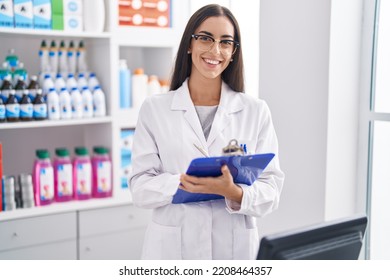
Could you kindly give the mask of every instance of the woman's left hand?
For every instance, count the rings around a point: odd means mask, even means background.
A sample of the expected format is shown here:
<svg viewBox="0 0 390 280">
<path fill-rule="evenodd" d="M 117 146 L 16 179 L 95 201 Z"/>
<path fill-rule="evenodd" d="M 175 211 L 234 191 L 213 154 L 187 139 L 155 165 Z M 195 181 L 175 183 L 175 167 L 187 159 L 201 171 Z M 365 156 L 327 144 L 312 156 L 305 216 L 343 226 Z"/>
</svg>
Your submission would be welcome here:
<svg viewBox="0 0 390 280">
<path fill-rule="evenodd" d="M 197 177 L 184 174 L 181 175 L 180 180 L 181 184 L 179 188 L 180 188 L 188 192 L 194 193 L 217 194 L 223 196 L 228 199 L 241 203 L 243 193 L 242 189 L 238 185 L 234 184 L 232 176 L 227 166 L 225 165 L 221 167 L 222 176 L 216 177 Z"/>
</svg>

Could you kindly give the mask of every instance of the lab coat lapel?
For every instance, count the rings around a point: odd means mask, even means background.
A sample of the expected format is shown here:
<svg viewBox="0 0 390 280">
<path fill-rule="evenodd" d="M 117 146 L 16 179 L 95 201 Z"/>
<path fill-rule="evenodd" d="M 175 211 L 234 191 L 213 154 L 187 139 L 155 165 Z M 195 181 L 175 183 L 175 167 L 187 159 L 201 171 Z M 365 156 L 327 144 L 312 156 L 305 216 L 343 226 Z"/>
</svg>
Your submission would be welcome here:
<svg viewBox="0 0 390 280">
<path fill-rule="evenodd" d="M 234 113 L 242 110 L 244 106 L 240 95 L 241 93 L 234 92 L 228 85 L 223 82 L 221 90 L 221 97 L 219 106 L 213 122 L 209 136 L 207 140 L 207 146 L 210 147 L 215 140 L 230 123 Z"/>
<path fill-rule="evenodd" d="M 180 88 L 176 91 L 172 101 L 171 110 L 179 110 L 184 111 L 184 118 L 188 124 L 192 129 L 199 140 L 203 147 L 206 147 L 206 142 L 205 138 L 199 119 L 192 101 L 190 97 L 187 80 L 186 80 Z"/>
</svg>

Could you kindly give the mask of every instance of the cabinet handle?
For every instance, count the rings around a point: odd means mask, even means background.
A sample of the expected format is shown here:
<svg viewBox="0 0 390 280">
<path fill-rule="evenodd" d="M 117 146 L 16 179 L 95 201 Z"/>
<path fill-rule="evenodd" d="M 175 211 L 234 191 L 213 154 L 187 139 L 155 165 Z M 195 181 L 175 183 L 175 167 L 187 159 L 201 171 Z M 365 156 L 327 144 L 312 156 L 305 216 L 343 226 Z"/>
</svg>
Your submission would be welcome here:
<svg viewBox="0 0 390 280">
<path fill-rule="evenodd" d="M 86 252 L 90 252 L 91 251 L 90 247 L 86 247 L 85 250 Z"/>
<path fill-rule="evenodd" d="M 134 219 L 134 215 L 130 214 L 128 216 L 129 221 L 130 220 Z"/>
<path fill-rule="evenodd" d="M 13 238 L 17 238 L 18 236 L 17 232 L 14 232 L 12 235 Z"/>
</svg>

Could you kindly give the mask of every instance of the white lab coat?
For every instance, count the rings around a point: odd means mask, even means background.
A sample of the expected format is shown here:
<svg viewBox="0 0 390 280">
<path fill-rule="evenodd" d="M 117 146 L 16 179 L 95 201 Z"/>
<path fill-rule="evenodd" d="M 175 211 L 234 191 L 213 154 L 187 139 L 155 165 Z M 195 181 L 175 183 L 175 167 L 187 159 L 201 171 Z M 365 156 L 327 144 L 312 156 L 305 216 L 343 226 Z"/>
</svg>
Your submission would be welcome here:
<svg viewBox="0 0 390 280">
<path fill-rule="evenodd" d="M 146 231 L 142 259 L 256 259 L 259 243 L 259 238 L 255 218 L 269 213 L 277 208 L 285 174 L 279 168 L 277 137 L 273 126 L 269 109 L 265 102 L 242 93 L 234 92 L 223 82 L 220 102 L 207 142 L 189 93 L 187 80 L 178 90 L 148 98 L 141 107 L 134 137 L 132 163 L 133 169 L 129 181 L 129 185 L 135 205 L 145 208 L 153 208 L 152 218 Z M 185 173 L 192 159 L 203 156 L 192 144 L 202 147 L 212 156 L 220 156 L 223 149 L 233 137 L 241 144 L 246 144 L 248 153 L 275 153 L 276 155 L 258 180 L 251 186 L 242 185 L 243 197 L 241 205 L 224 199 L 197 203 L 171 204 L 172 199 L 180 183 L 179 178 L 181 173 Z"/>
</svg>

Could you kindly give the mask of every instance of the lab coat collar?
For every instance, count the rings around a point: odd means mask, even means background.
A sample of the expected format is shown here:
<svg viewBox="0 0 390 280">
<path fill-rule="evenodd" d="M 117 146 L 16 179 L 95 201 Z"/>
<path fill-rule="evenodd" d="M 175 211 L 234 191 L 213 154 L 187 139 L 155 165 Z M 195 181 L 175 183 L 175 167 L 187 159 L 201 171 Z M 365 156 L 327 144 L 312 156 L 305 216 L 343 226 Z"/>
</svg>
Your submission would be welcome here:
<svg viewBox="0 0 390 280">
<path fill-rule="evenodd" d="M 183 84 L 174 94 L 171 106 L 171 110 L 177 111 L 178 110 L 185 111 L 184 117 L 197 136 L 203 147 L 209 147 L 217 137 L 230 122 L 231 118 L 230 114 L 240 111 L 244 108 L 241 93 L 234 92 L 226 83 L 222 82 L 220 103 L 217 110 L 207 142 L 206 142 L 200 122 L 193 103 L 190 96 L 188 85 L 188 78 Z"/>
</svg>

